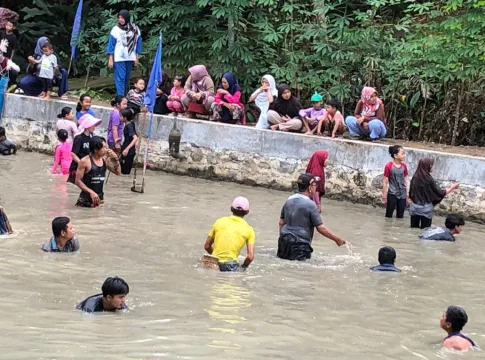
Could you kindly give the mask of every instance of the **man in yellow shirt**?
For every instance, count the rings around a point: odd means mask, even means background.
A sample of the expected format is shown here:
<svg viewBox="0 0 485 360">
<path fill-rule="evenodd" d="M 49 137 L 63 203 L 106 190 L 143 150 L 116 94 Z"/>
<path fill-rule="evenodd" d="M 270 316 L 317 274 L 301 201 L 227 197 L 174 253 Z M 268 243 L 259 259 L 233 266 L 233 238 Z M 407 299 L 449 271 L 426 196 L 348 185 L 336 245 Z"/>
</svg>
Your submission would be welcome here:
<svg viewBox="0 0 485 360">
<path fill-rule="evenodd" d="M 255 234 L 253 228 L 244 220 L 244 216 L 249 213 L 249 203 L 247 198 L 243 197 L 237 197 L 233 202 L 231 209 L 233 215 L 220 218 L 214 224 L 206 240 L 204 247 L 207 252 L 218 259 L 220 271 L 237 271 L 241 268 L 246 269 L 254 259 L 254 252 Z M 247 255 L 245 260 L 241 266 L 238 260 L 239 253 L 245 244 L 247 248 Z"/>
</svg>

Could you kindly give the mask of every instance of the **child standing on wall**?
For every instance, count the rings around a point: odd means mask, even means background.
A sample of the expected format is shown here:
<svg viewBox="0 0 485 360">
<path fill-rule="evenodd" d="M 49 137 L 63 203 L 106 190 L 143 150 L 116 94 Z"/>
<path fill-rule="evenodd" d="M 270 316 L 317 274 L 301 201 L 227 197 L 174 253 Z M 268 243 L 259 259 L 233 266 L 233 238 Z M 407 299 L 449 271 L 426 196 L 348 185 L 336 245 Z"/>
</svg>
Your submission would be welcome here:
<svg viewBox="0 0 485 360">
<path fill-rule="evenodd" d="M 320 213 L 321 213 L 321 198 L 325 193 L 326 189 L 325 180 L 325 173 L 324 168 L 327 166 L 329 153 L 327 151 L 319 150 L 314 153 L 311 157 L 309 161 L 308 165 L 306 169 L 306 173 L 310 173 L 314 179 L 320 179 L 317 182 L 317 188 L 314 194 L 313 199 L 317 206 Z"/>
<path fill-rule="evenodd" d="M 60 143 L 55 150 L 54 163 L 50 173 L 55 174 L 59 173 L 57 169 L 60 164 L 61 168 L 60 173 L 64 175 L 69 174 L 69 170 L 72 160 L 71 152 L 72 150 L 72 143 L 67 141 L 68 137 L 68 131 L 62 129 L 57 132 L 58 139 Z"/>
<path fill-rule="evenodd" d="M 42 47 L 43 55 L 40 59 L 36 61 L 40 66 L 39 78 L 41 79 L 43 86 L 42 92 L 38 97 L 43 98 L 46 100 L 50 100 L 50 96 L 52 89 L 53 85 L 54 71 L 58 69 L 57 58 L 53 53 L 53 46 L 49 43 L 47 43 Z"/>
<path fill-rule="evenodd" d="M 120 112 L 127 107 L 127 99 L 121 95 L 117 95 L 111 102 L 113 109 L 110 114 L 110 117 L 108 125 L 107 140 L 109 148 L 113 150 L 118 154 L 121 152 L 121 140 L 122 142 L 124 124 L 121 120 Z"/>
<path fill-rule="evenodd" d="M 317 130 L 318 126 L 320 120 L 327 117 L 327 111 L 322 108 L 323 103 L 323 99 L 321 95 L 316 92 L 311 98 L 312 107 L 310 108 L 300 110 L 299 115 L 302 119 L 306 131 L 305 135 L 314 135 Z M 321 133 L 318 134 L 321 135 Z"/>
<path fill-rule="evenodd" d="M 346 127 L 343 115 L 342 116 L 341 112 L 337 109 L 340 108 L 340 103 L 337 99 L 332 99 L 327 106 L 327 116 L 321 119 L 319 123 L 318 122 L 317 134 L 322 135 L 322 125 L 324 130 L 328 127 L 330 133 L 331 129 L 331 137 L 334 138 L 338 135 L 342 135 L 346 131 Z"/>
<path fill-rule="evenodd" d="M 175 76 L 173 83 L 173 87 L 168 98 L 167 105 L 168 108 L 173 114 L 182 113 L 184 110 L 183 106 L 181 102 L 181 98 L 184 94 L 184 88 L 185 84 L 183 76 Z"/>
<path fill-rule="evenodd" d="M 384 169 L 384 173 L 382 195 L 382 200 L 385 205 L 386 203 L 386 212 L 385 217 L 392 218 L 395 210 L 396 210 L 396 218 L 403 218 L 404 213 L 407 203 L 409 202 L 408 197 L 406 183 L 406 179 L 408 175 L 408 170 L 406 164 L 404 163 L 405 157 L 405 150 L 399 145 L 389 146 L 389 152 L 393 160 L 387 163 Z"/>
<path fill-rule="evenodd" d="M 93 115 L 91 116 L 95 117 L 95 115 L 94 111 L 90 109 L 92 100 L 90 96 L 87 94 L 82 94 L 78 103 L 77 102 L 76 111 L 76 117 L 78 121 L 78 125 L 82 125 L 81 124 L 80 118 L 81 119 L 83 115 L 88 114 Z"/>
<path fill-rule="evenodd" d="M 124 141 L 121 150 L 122 150 L 120 162 L 121 166 L 121 173 L 125 175 L 130 175 L 136 153 L 135 148 L 138 138 L 136 130 L 135 125 L 132 121 L 133 117 L 133 112 L 129 109 L 125 109 L 121 111 L 121 119 L 124 124 L 123 134 L 124 136 Z"/>
<path fill-rule="evenodd" d="M 127 95 L 128 105 L 127 105 L 129 109 L 132 109 L 135 115 L 139 113 L 144 110 L 144 98 L 146 94 L 145 90 L 145 81 L 140 78 L 135 81 L 135 88 L 130 90 Z"/>
</svg>

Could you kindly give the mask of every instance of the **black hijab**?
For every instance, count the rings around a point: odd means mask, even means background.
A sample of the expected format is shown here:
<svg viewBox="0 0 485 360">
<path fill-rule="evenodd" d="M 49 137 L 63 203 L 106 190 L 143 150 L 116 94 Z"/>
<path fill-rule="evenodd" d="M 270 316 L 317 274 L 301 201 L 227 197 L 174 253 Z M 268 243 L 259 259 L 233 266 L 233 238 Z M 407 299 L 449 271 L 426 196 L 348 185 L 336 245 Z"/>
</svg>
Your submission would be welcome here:
<svg viewBox="0 0 485 360">
<path fill-rule="evenodd" d="M 136 25 L 131 22 L 131 18 L 130 14 L 128 10 L 122 10 L 117 14 L 124 19 L 125 23 L 124 26 L 118 23 L 118 27 L 126 32 L 126 34 L 128 53 L 130 54 L 134 51 L 139 34 L 139 31 Z"/>
<path fill-rule="evenodd" d="M 302 106 L 300 102 L 296 97 L 292 95 L 287 101 L 282 97 L 283 93 L 287 90 L 291 91 L 290 87 L 286 84 L 281 84 L 278 88 L 278 97 L 273 103 L 270 108 L 278 113 L 283 116 L 287 115 L 291 118 L 299 117 L 299 111 L 301 110 Z"/>
<path fill-rule="evenodd" d="M 446 190 L 439 188 L 431 174 L 431 170 L 434 164 L 434 159 L 430 158 L 424 158 L 419 160 L 417 169 L 411 181 L 409 195 L 414 204 L 423 205 L 431 203 L 435 205 L 439 204 L 446 195 Z"/>
</svg>

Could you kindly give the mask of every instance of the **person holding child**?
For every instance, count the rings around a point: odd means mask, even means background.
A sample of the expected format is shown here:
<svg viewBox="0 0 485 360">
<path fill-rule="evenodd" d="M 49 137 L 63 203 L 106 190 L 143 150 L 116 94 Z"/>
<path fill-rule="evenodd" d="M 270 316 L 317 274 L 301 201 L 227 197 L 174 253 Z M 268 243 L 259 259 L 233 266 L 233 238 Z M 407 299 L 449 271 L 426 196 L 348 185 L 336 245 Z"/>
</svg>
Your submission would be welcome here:
<svg viewBox="0 0 485 360">
<path fill-rule="evenodd" d="M 184 108 L 183 107 L 181 100 L 184 94 L 184 86 L 185 84 L 183 76 L 176 76 L 173 82 L 173 86 L 168 97 L 167 107 L 173 114 L 182 113 Z"/>
<path fill-rule="evenodd" d="M 241 88 L 236 78 L 232 72 L 228 72 L 224 74 L 218 87 L 214 102 L 211 107 L 212 113 L 210 120 L 215 121 L 219 121 L 225 123 L 235 124 L 239 122 L 245 126 L 245 108 L 241 101 L 242 93 Z"/>
<path fill-rule="evenodd" d="M 272 103 L 268 112 L 268 121 L 272 124 L 271 129 L 276 130 L 296 132 L 301 132 L 303 127 L 303 123 L 300 117 L 299 113 L 302 108 L 300 101 L 292 93 L 290 87 L 286 84 L 281 84 L 278 89 L 278 98 Z"/>
<path fill-rule="evenodd" d="M 319 122 L 327 117 L 327 111 L 322 107 L 323 103 L 323 98 L 320 94 L 316 93 L 312 95 L 311 100 L 312 107 L 305 109 L 299 110 L 299 115 L 302 119 L 306 131 L 306 135 L 314 135 L 317 130 Z"/>
<path fill-rule="evenodd" d="M 353 116 L 348 116 L 345 121 L 351 135 L 356 137 L 361 136 L 368 137 L 373 141 L 377 141 L 385 137 L 387 133 L 385 116 L 384 105 L 382 101 L 377 96 L 377 91 L 372 87 L 364 87 L 361 94 L 361 98 L 358 102 Z"/>
<path fill-rule="evenodd" d="M 342 135 L 346 131 L 346 127 L 343 115 L 338 110 L 340 107 L 340 103 L 338 100 L 334 99 L 329 102 L 326 109 L 327 116 L 319 121 L 317 129 L 317 134 L 322 136 L 322 126 L 324 130 L 328 127 L 329 134 L 331 130 L 331 137 L 334 138 L 338 135 Z"/>
</svg>

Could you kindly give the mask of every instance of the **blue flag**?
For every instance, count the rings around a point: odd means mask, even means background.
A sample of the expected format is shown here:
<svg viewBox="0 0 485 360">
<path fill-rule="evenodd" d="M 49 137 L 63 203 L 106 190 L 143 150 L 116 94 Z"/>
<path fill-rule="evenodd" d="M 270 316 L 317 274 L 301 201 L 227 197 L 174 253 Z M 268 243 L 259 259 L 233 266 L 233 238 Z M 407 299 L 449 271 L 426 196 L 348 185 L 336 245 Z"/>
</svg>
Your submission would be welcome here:
<svg viewBox="0 0 485 360">
<path fill-rule="evenodd" d="M 77 42 L 80 33 L 81 27 L 82 12 L 83 6 L 83 0 L 80 0 L 79 3 L 76 13 L 73 25 L 70 44 L 71 48 L 71 58 L 76 58 L 77 56 L 76 42 Z"/>
<path fill-rule="evenodd" d="M 153 114 L 153 111 L 156 99 L 156 91 L 159 85 L 162 81 L 162 35 L 160 35 L 159 42 L 156 54 L 154 60 L 146 92 L 146 95 L 144 99 L 144 103 L 147 107 L 149 112 Z"/>
</svg>

